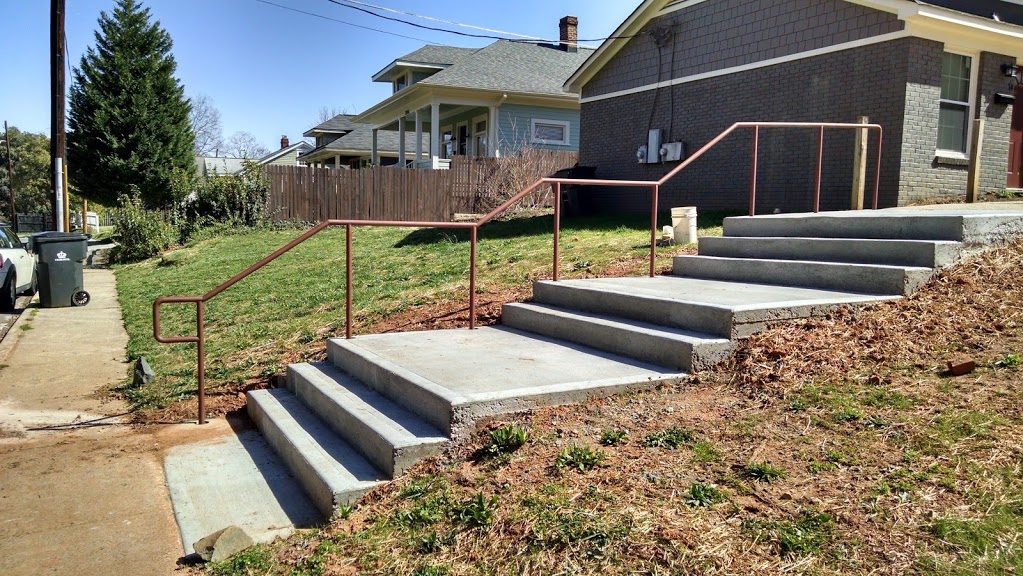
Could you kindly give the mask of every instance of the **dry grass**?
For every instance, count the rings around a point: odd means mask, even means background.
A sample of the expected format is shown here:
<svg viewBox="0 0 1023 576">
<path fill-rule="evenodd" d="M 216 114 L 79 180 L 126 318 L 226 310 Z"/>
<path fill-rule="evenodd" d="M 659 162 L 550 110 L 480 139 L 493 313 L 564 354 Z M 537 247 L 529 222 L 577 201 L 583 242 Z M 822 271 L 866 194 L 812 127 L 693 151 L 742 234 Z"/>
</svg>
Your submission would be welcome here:
<svg viewBox="0 0 1023 576">
<path fill-rule="evenodd" d="M 259 573 L 362 574 L 906 574 L 1011 574 L 1023 570 L 1023 475 L 1023 399 L 1019 388 L 1023 347 L 1023 294 L 1016 285 L 1023 274 L 1023 245 L 1017 244 L 985 255 L 944 273 L 912 298 L 775 327 L 744 342 L 732 361 L 676 387 L 533 412 L 481 424 L 477 436 L 418 466 L 398 480 L 371 493 L 326 528 L 259 551 Z M 530 441 L 507 457 L 480 460 L 471 457 L 489 442 L 488 432 L 511 421 L 528 429 Z M 603 450 L 605 459 L 587 472 L 556 465 L 560 453 L 572 446 Z M 972 374 L 953 378 L 944 373 L 945 361 L 954 351 L 971 355 L 979 366 Z M 643 439 L 672 427 L 688 430 L 674 448 Z M 466 505 L 474 499 L 491 514 L 483 525 L 465 523 Z M 600 445 L 608 430 L 628 432 L 617 444 Z M 224 573 L 247 573 L 244 563 Z"/>
</svg>

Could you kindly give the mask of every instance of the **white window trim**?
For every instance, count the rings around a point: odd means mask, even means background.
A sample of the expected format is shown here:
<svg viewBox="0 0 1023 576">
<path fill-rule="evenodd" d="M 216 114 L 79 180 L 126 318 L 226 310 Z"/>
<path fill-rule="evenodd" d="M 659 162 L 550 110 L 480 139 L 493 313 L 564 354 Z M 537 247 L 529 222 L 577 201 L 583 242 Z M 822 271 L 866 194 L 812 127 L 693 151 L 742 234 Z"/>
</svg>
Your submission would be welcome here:
<svg viewBox="0 0 1023 576">
<path fill-rule="evenodd" d="M 570 128 L 570 122 L 566 121 L 542 119 L 543 118 L 532 118 L 530 121 L 530 142 L 533 144 L 554 145 L 569 146 L 571 137 Z M 564 139 L 559 141 L 557 140 L 548 140 L 538 139 L 535 137 L 537 124 L 543 124 L 555 126 L 560 126 L 564 128 Z"/>
<path fill-rule="evenodd" d="M 977 97 L 979 90 L 979 75 L 980 53 L 946 46 L 942 52 L 971 57 L 971 62 L 967 125 L 965 153 L 955 150 L 939 149 L 935 141 L 935 156 L 939 158 L 969 159 L 972 149 L 974 122 L 977 111 Z M 959 101 L 941 99 L 939 94 L 937 110 L 941 110 L 939 105 L 943 102 L 955 104 L 963 104 Z"/>
<path fill-rule="evenodd" d="M 411 86 L 411 74 L 408 70 L 402 74 L 394 77 L 392 80 L 392 89 L 395 94 L 408 88 Z M 405 83 L 404 87 L 398 90 L 398 82 L 400 79 L 404 79 Z"/>
<path fill-rule="evenodd" d="M 471 131 L 470 135 L 471 147 L 471 155 L 476 156 L 480 156 L 479 151 L 477 148 L 477 140 L 480 135 L 487 137 L 489 146 L 489 139 L 490 123 L 489 114 L 483 114 L 472 118 L 470 127 Z M 479 132 L 476 130 L 478 122 L 486 122 L 487 126 L 486 130 Z"/>
</svg>

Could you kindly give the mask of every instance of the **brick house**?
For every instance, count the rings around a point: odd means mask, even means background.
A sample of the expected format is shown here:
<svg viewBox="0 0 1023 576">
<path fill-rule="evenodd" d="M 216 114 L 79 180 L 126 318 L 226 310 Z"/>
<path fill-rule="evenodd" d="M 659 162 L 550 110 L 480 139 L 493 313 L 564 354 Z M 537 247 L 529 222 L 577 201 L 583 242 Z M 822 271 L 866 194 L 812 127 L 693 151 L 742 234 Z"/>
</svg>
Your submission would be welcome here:
<svg viewBox="0 0 1023 576">
<path fill-rule="evenodd" d="M 645 0 L 569 79 L 565 87 L 581 95 L 580 165 L 597 167 L 597 178 L 655 180 L 678 163 L 637 163 L 637 150 L 652 129 L 661 129 L 664 142 L 682 141 L 691 153 L 737 121 L 852 122 L 865 115 L 885 129 L 879 197 L 881 206 L 904 205 L 926 197 L 964 195 L 974 118 L 984 118 L 980 176 L 982 192 L 1020 186 L 1022 112 L 1011 101 L 1023 97 L 1010 67 L 1023 60 L 1023 4 L 1017 0 L 725 0 Z M 753 134 L 745 130 L 734 133 L 661 189 L 660 206 L 696 205 L 704 210 L 747 209 Z M 816 177 L 817 134 L 813 129 L 762 130 L 760 137 L 757 211 L 802 211 L 810 208 Z M 829 130 L 826 134 L 822 183 L 822 209 L 847 209 L 851 192 L 853 133 Z M 641 211 L 649 208 L 647 194 L 599 188 L 588 199 L 594 211 Z M 870 137 L 870 154 L 876 154 L 876 137 Z M 874 182 L 873 166 L 866 181 Z"/>
</svg>

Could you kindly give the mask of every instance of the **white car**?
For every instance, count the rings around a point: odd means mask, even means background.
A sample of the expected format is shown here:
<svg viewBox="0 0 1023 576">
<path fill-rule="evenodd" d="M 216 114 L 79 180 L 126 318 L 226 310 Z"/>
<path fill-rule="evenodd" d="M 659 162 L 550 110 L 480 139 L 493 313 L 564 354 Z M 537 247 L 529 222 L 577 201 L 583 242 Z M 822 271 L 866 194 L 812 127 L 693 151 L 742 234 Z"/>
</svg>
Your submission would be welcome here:
<svg viewBox="0 0 1023 576">
<path fill-rule="evenodd" d="M 37 289 L 37 280 L 34 255 L 29 252 L 7 224 L 0 223 L 0 282 L 0 311 L 10 311 L 14 310 L 17 294 L 34 294 Z"/>
</svg>

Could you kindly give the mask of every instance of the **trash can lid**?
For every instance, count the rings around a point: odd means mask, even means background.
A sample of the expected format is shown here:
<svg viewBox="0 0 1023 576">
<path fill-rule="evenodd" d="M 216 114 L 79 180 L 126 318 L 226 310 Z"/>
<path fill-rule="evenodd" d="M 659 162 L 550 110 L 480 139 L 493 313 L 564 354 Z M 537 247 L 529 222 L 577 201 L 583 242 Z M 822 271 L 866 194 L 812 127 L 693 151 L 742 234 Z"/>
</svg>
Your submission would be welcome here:
<svg viewBox="0 0 1023 576">
<path fill-rule="evenodd" d="M 38 244 L 60 242 L 87 241 L 89 237 L 86 234 L 49 231 L 36 234 L 32 236 L 34 242 Z"/>
</svg>

